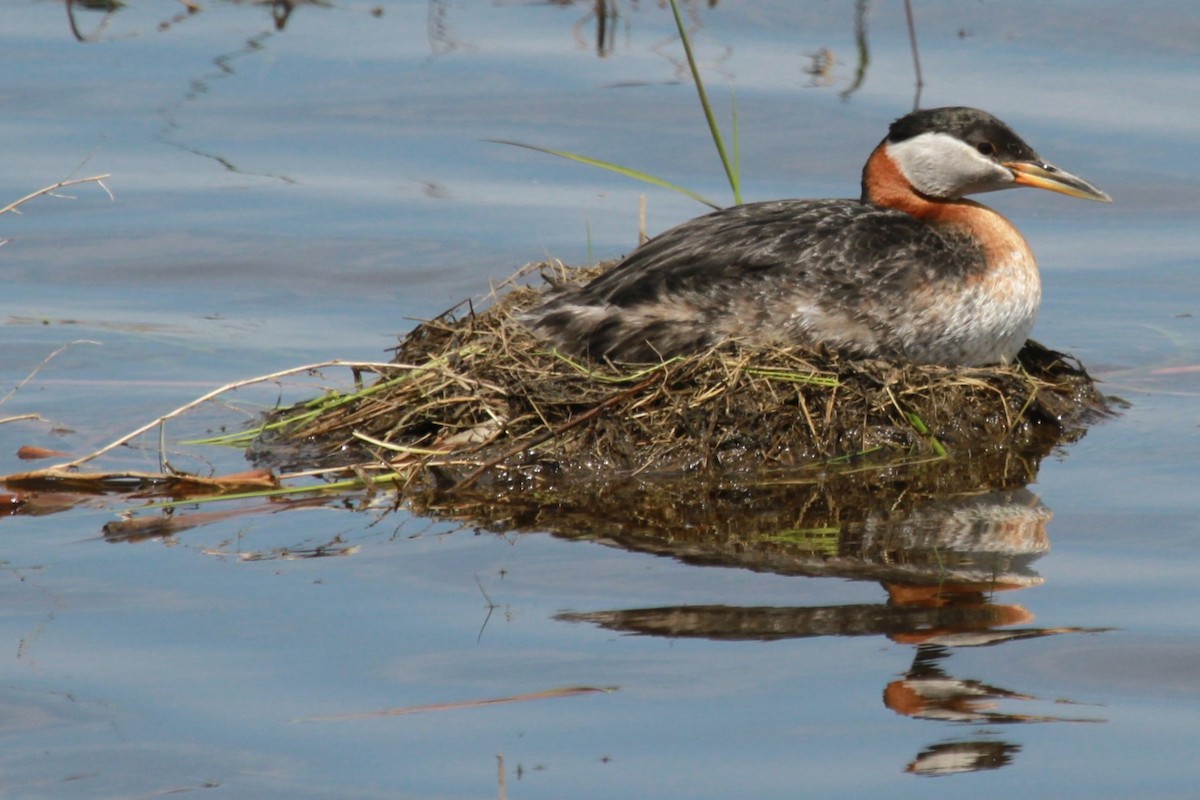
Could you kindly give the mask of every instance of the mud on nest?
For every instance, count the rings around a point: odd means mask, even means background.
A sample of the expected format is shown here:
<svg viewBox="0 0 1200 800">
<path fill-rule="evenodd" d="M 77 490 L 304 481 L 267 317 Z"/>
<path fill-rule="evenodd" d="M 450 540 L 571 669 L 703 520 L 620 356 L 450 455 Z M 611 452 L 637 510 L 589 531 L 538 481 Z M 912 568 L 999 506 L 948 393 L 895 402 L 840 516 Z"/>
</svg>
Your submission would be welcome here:
<svg viewBox="0 0 1200 800">
<path fill-rule="evenodd" d="M 468 302 L 416 327 L 397 347 L 393 368 L 382 370 L 375 384 L 355 396 L 339 396 L 273 413 L 278 426 L 251 451 L 256 460 L 326 465 L 385 460 L 410 481 L 410 488 L 510 484 L 538 476 L 612 476 L 697 470 L 746 471 L 872 456 L 904 460 L 943 455 L 978 457 L 1003 452 L 1036 457 L 1081 435 L 1088 422 L 1112 412 L 1110 403 L 1074 359 L 1028 341 L 1015 366 L 956 368 L 849 359 L 805 348 L 756 348 L 730 345 L 656 365 L 584 363 L 552 351 L 517 319 L 518 314 L 541 301 L 545 288 L 525 285 L 522 280 L 539 273 L 546 285 L 583 281 L 609 265 L 580 270 L 549 262 L 529 265 L 492 292 L 483 311 Z"/>
</svg>

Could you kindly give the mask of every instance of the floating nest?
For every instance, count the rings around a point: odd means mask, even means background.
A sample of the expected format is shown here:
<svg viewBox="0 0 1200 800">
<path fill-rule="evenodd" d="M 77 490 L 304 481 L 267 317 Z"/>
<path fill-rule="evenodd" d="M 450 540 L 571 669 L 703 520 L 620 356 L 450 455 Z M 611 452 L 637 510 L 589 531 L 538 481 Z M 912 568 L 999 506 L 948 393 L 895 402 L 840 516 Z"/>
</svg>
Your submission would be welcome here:
<svg viewBox="0 0 1200 800">
<path fill-rule="evenodd" d="M 393 367 L 381 369 L 376 383 L 355 394 L 331 396 L 275 412 L 251 451 L 252 460 L 292 468 L 370 463 L 400 472 L 409 493 L 528 488 L 532 482 L 608 483 L 632 476 L 695 474 L 762 474 L 764 470 L 951 459 L 963 465 L 972 485 L 983 491 L 1013 482 L 1004 476 L 1012 459 L 1037 459 L 1058 445 L 1079 438 L 1089 422 L 1111 413 L 1111 405 L 1077 361 L 1029 341 L 1013 366 L 980 368 L 952 368 L 847 358 L 803 347 L 769 348 L 728 345 L 650 366 L 584 362 L 553 351 L 519 321 L 519 314 L 542 301 L 546 287 L 586 280 L 610 264 L 581 270 L 550 262 L 530 265 L 493 291 L 482 308 L 468 302 L 418 326 L 397 346 Z M 992 480 L 973 474 L 974 463 Z M 543 286 L 527 285 L 540 274 Z M 1029 479 L 1028 467 L 1014 468 Z"/>
<path fill-rule="evenodd" d="M 397 485 L 396 506 L 485 531 L 539 531 L 707 565 L 722 565 L 794 575 L 829 575 L 883 581 L 894 599 L 913 587 L 975 595 L 1041 582 L 1029 565 L 1049 548 L 1045 528 L 1051 512 L 1022 488 L 1034 480 L 1043 456 L 1083 435 L 1089 423 L 1112 413 L 1113 406 L 1074 359 L 1030 342 L 1007 367 L 950 368 L 853 359 L 806 348 L 722 347 L 652 365 L 586 363 L 557 354 L 520 322 L 521 313 L 542 301 L 547 287 L 586 280 L 607 266 L 581 270 L 547 262 L 530 266 L 496 289 L 482 306 L 466 303 L 416 327 L 398 346 L 393 363 L 356 365 L 372 378 L 353 393 L 333 393 L 273 412 L 253 428 L 206 442 L 249 444 L 248 456 L 266 469 L 205 479 L 183 473 L 79 473 L 79 466 L 237 385 L 210 393 L 81 459 L 4 479 L 28 513 L 39 513 L 38 492 L 135 492 L 141 496 L 268 493 L 282 481 L 326 480 L 333 489 Z M 589 621 L 636 630 L 724 630 L 737 637 L 784 624 L 773 615 L 730 618 L 723 608 L 697 619 L 693 610 Z M 169 535 L 214 517 L 201 513 L 173 513 L 111 522 L 104 535 L 115 541 Z M 837 624 L 897 631 L 918 623 L 868 609 Z M 825 629 L 826 615 L 805 613 L 786 623 L 798 631 Z M 996 622 L 986 607 L 971 625 Z M 312 556 L 343 553 L 322 545 Z M 362 503 L 380 508 L 369 489 Z M 292 557 L 304 548 L 276 548 Z"/>
<path fill-rule="evenodd" d="M 1051 512 L 1025 491 L 1045 455 L 1083 435 L 1089 423 L 1112 413 L 1113 406 L 1075 360 L 1029 341 L 1011 367 L 951 368 L 850 359 L 816 349 L 725 346 L 656 364 L 634 365 L 576 361 L 553 350 L 521 324 L 521 313 L 542 301 L 547 287 L 586 280 L 605 267 L 579 270 L 545 262 L 530 266 L 496 289 L 482 306 L 468 303 L 417 326 L 397 347 L 393 363 L 357 365 L 371 377 L 354 393 L 333 393 L 275 411 L 254 428 L 209 443 L 250 442 L 248 456 L 269 469 L 205 480 L 181 474 L 77 473 L 78 466 L 232 387 L 223 387 L 86 457 L 35 472 L 5 477 L 7 484 L 28 489 L 239 493 L 317 477 L 340 489 L 393 484 L 399 487 L 395 502 L 413 512 L 491 531 L 535 530 L 708 565 L 723 565 L 795 575 L 830 575 L 884 581 L 894 593 L 902 586 L 956 588 L 968 595 L 1036 584 L 1041 578 L 1028 566 L 1049 548 L 1045 528 Z M 204 515 L 173 514 L 112 524 L 104 532 L 111 539 L 162 535 L 202 522 Z M 734 626 L 744 636 L 752 620 L 728 620 L 720 609 L 711 620 L 670 613 L 665 621 L 676 631 L 682 620 Z M 626 620 L 634 629 L 664 621 Z M 17 498 L 35 510 L 36 493 Z"/>
</svg>

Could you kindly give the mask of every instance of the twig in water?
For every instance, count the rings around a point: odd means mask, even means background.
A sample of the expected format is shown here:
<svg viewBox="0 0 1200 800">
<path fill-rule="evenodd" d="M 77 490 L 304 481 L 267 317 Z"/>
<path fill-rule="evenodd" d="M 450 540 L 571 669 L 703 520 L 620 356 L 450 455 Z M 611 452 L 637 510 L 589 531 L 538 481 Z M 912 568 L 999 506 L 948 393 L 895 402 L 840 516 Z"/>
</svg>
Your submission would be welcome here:
<svg viewBox="0 0 1200 800">
<path fill-rule="evenodd" d="M 142 434 L 223 394 L 243 387 L 273 380 L 291 375 L 313 372 L 330 367 L 341 366 L 359 369 L 393 369 L 395 364 L 387 363 L 332 360 L 324 362 L 297 367 L 226 384 L 169 412 L 123 436 L 94 452 L 71 461 L 46 468 L 46 472 L 54 472 L 74 469 L 134 439 Z"/>
<path fill-rule="evenodd" d="M 66 187 L 90 182 L 99 185 L 108 195 L 110 199 L 116 199 L 103 181 L 111 176 L 110 172 L 99 175 L 83 178 L 64 180 L 31 193 L 7 205 L 0 209 L 0 215 L 10 212 L 19 214 L 18 207 L 27 202 L 43 195 L 60 196 L 53 194 L 58 190 Z"/>
<path fill-rule="evenodd" d="M 53 359 L 71 347 L 78 344 L 83 344 L 100 345 L 100 342 L 89 340 L 77 340 L 67 343 L 61 346 L 50 354 L 23 379 L 16 384 L 11 390 L 0 399 L 0 406 L 6 402 L 18 391 L 38 374 L 38 372 L 48 364 Z M 14 419 L 21 419 L 28 418 L 28 415 L 24 416 L 11 418 Z"/>
</svg>

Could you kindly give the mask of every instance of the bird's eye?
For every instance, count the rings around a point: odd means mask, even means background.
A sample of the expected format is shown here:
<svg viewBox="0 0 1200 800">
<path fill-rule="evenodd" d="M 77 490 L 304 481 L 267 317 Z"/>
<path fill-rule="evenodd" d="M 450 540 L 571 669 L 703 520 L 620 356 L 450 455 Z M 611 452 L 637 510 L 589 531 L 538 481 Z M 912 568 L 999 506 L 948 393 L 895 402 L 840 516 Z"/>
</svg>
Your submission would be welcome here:
<svg viewBox="0 0 1200 800">
<path fill-rule="evenodd" d="M 986 157 L 990 157 L 995 154 L 996 150 L 995 146 L 991 143 L 986 141 L 978 144 L 977 149 L 979 153 Z"/>
</svg>

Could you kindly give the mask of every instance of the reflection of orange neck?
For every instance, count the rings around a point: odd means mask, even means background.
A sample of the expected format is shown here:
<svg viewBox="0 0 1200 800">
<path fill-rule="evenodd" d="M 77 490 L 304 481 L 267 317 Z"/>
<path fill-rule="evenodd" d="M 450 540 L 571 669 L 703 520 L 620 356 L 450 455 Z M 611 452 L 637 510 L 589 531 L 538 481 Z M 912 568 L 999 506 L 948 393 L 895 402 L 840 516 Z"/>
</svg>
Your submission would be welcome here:
<svg viewBox="0 0 1200 800">
<path fill-rule="evenodd" d="M 991 583 L 985 584 L 963 583 L 951 583 L 935 585 L 915 585 L 892 583 L 884 583 L 884 587 L 888 593 L 890 604 L 905 607 L 917 607 L 936 608 L 952 606 L 963 607 L 987 605 L 987 595 L 997 591 L 1006 591 L 1026 588 L 1017 583 Z"/>
<path fill-rule="evenodd" d="M 897 607 L 938 609 L 943 608 L 976 609 L 981 611 L 971 624 L 949 625 L 891 634 L 889 638 L 898 643 L 915 645 L 927 642 L 942 636 L 1028 623 L 1034 619 L 1034 615 L 1022 606 L 992 604 L 985 592 L 1009 589 L 1023 588 L 1014 584 L 967 584 L 913 585 L 884 583 L 889 595 L 889 604 Z"/>
<path fill-rule="evenodd" d="M 886 707 L 900 714 L 907 716 L 913 716 L 923 711 L 926 705 L 925 698 L 918 692 L 905 680 L 896 680 L 888 684 L 884 691 L 884 702 Z"/>
</svg>

